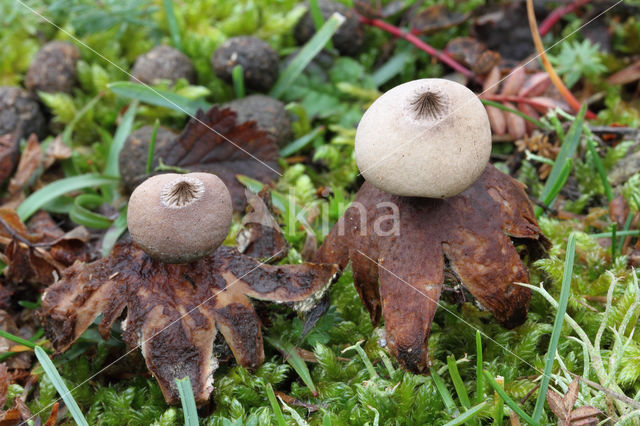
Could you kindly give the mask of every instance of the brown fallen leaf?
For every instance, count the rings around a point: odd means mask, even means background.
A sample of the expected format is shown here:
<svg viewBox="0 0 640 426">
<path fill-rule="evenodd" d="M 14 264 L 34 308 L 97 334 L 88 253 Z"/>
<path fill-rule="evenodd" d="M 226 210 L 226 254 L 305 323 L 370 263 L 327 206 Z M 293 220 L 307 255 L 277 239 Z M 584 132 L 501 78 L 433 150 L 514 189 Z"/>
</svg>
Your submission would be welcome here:
<svg viewBox="0 0 640 426">
<path fill-rule="evenodd" d="M 498 68 L 502 58 L 498 52 L 488 49 L 485 44 L 472 37 L 458 37 L 448 41 L 445 51 L 456 60 L 466 66 L 470 67 L 476 75 L 483 75 L 494 72 L 493 70 Z M 494 77 L 488 76 L 484 83 L 487 87 L 487 79 L 490 80 Z M 489 82 L 489 86 L 493 85 Z"/>
<path fill-rule="evenodd" d="M 583 406 L 574 409 L 578 395 L 580 378 L 574 378 L 564 396 L 552 390 L 548 391 L 546 396 L 547 402 L 551 410 L 558 417 L 558 426 L 594 426 L 598 424 L 598 416 L 602 413 L 593 406 Z"/>
<path fill-rule="evenodd" d="M 0 184 L 4 183 L 4 181 L 10 177 L 17 163 L 19 155 L 19 137 L 22 131 L 18 128 L 15 132 L 2 135 L 0 135 Z"/>
<path fill-rule="evenodd" d="M 248 210 L 242 221 L 243 226 L 236 238 L 236 245 L 239 251 L 244 254 L 259 259 L 268 259 L 269 262 L 274 262 L 287 256 L 288 246 L 281 229 L 271 213 L 272 208 L 271 203 L 271 193 L 266 188 L 257 195 L 247 189 L 245 193 L 248 205 Z"/>
<path fill-rule="evenodd" d="M 263 264 L 238 252 L 235 248 L 222 246 L 210 255 L 190 264 L 166 264 L 150 259 L 134 242 L 123 242 L 116 246 L 110 256 L 88 264 L 77 263 L 65 270 L 61 280 L 47 288 L 43 297 L 41 314 L 46 334 L 57 352 L 65 351 L 92 323 L 101 312 L 103 317 L 98 328 L 104 339 L 109 336 L 112 324 L 126 308 L 123 338 L 130 348 L 140 346 L 148 367 L 160 385 L 167 403 L 175 404 L 180 401 L 174 379 L 189 376 L 198 405 L 206 402 L 212 390 L 213 374 L 219 364 L 213 354 L 213 344 L 218 330 L 222 333 L 238 364 L 248 368 L 256 368 L 264 359 L 260 322 L 249 298 L 286 304 L 303 313 L 313 309 L 337 276 L 338 265 L 305 264 L 273 266 Z"/>
<path fill-rule="evenodd" d="M 0 411 L 4 407 L 8 394 L 8 388 L 10 383 L 9 378 L 8 369 L 5 363 L 0 363 Z"/>
<path fill-rule="evenodd" d="M 468 19 L 469 14 L 465 14 L 455 11 L 450 10 L 446 5 L 438 4 L 426 8 L 422 11 L 411 16 L 411 24 L 412 32 L 419 34 L 429 35 L 460 24 L 464 22 Z"/>
<path fill-rule="evenodd" d="M 0 309 L 0 329 L 19 337 L 26 338 L 31 336 L 24 336 L 14 320 L 13 316 L 6 311 Z M 28 353 L 20 353 L 13 356 L 6 361 L 6 366 L 10 369 L 27 369 L 31 367 L 31 355 Z M 0 353 L 11 352 L 11 348 L 15 345 L 15 343 L 3 337 L 0 337 Z"/>
<path fill-rule="evenodd" d="M 279 154 L 277 145 L 264 131 L 260 130 L 255 122 L 236 123 L 236 113 L 229 108 L 219 109 L 215 106 L 206 112 L 198 111 L 195 119 L 191 119 L 173 144 L 167 144 L 164 149 L 154 154 L 167 165 L 176 166 L 196 172 L 206 172 L 215 174 L 223 180 L 231 194 L 235 211 L 242 211 L 246 203 L 244 191 L 245 187 L 236 179 L 236 175 L 245 175 L 265 183 L 271 182 L 277 178 L 280 169 L 278 163 Z"/>
<path fill-rule="evenodd" d="M 640 60 L 627 67 L 615 73 L 607 78 L 608 83 L 613 84 L 617 84 L 621 85 L 630 83 L 639 79 L 640 79 Z"/>
<path fill-rule="evenodd" d="M 62 270 L 77 260 L 85 261 L 89 260 L 88 242 L 90 237 L 88 231 L 82 227 L 78 227 L 71 231 L 56 238 L 48 238 L 41 234 L 30 232 L 13 210 L 0 208 L 0 247 L 4 247 L 4 254 L 8 263 L 5 272 L 5 277 L 10 281 L 16 283 L 24 282 L 40 286 L 44 286 L 53 282 L 56 276 L 61 274 Z"/>
<path fill-rule="evenodd" d="M 300 407 L 305 408 L 311 413 L 318 411 L 320 407 L 314 404 L 306 403 L 282 392 L 275 390 L 274 392 L 276 396 L 282 400 L 286 404 Z"/>
<path fill-rule="evenodd" d="M 0 310 L 4 309 L 8 309 L 10 301 L 10 297 L 12 293 L 12 291 L 8 289 L 5 285 L 4 280 L 3 278 L 0 278 Z"/>
<path fill-rule="evenodd" d="M 392 353 L 404 368 L 416 372 L 424 372 L 430 365 L 428 354 L 428 336 L 443 285 L 446 258 L 458 281 L 505 327 L 513 328 L 526 320 L 531 291 L 514 283 L 528 281 L 528 272 L 515 245 L 520 246 L 534 259 L 542 257 L 549 243 L 538 227 L 532 207 L 520 183 L 489 165 L 482 176 L 467 190 L 455 197 L 442 199 L 400 197 L 386 193 L 365 182 L 352 204 L 326 238 L 314 260 L 321 262 L 337 263 L 344 269 L 351 260 L 355 286 L 375 325 L 384 317 L 387 343 Z"/>
<path fill-rule="evenodd" d="M 625 199 L 621 194 L 614 198 L 609 204 L 609 216 L 611 221 L 618 224 L 618 229 L 622 229 L 624 226 L 630 211 L 630 208 Z"/>
<path fill-rule="evenodd" d="M 52 407 L 51 410 L 48 420 L 45 422 L 44 426 L 55 426 L 57 421 L 57 417 L 59 408 L 59 403 L 55 402 Z"/>
<path fill-rule="evenodd" d="M 28 182 L 41 165 L 43 154 L 36 135 L 32 134 L 28 140 L 20 158 L 16 172 L 11 179 L 8 188 L 9 195 L 12 197 L 23 191 L 27 186 Z"/>
</svg>

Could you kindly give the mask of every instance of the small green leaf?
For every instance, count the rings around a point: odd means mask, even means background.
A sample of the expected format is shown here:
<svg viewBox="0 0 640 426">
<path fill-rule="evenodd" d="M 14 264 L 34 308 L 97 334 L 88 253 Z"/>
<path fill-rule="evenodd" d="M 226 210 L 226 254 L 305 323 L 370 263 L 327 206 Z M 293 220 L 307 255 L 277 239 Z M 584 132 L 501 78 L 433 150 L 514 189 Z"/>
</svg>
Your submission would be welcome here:
<svg viewBox="0 0 640 426">
<path fill-rule="evenodd" d="M 141 101 L 150 104 L 163 107 L 186 114 L 191 116 L 195 115 L 198 109 L 207 110 L 212 106 L 202 99 L 192 100 L 164 89 L 155 88 L 136 83 L 124 81 L 112 83 L 108 85 L 109 89 L 114 93 L 120 96 Z"/>
<path fill-rule="evenodd" d="M 493 377 L 488 371 L 484 371 L 484 376 L 487 381 L 495 391 L 503 400 L 520 418 L 526 422 L 531 425 L 539 425 L 539 422 L 536 421 L 523 410 L 514 400 L 510 398 L 501 386 L 497 383 Z"/>
</svg>

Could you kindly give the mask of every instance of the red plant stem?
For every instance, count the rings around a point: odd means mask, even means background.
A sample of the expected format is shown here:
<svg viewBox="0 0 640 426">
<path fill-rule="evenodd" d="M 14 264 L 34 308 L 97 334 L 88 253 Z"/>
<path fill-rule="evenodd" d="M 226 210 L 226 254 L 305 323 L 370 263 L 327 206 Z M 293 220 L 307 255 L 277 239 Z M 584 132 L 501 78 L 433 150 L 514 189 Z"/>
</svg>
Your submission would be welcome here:
<svg viewBox="0 0 640 426">
<path fill-rule="evenodd" d="M 575 2 L 566 6 L 556 8 L 546 17 L 540 25 L 539 30 L 540 35 L 542 36 L 546 35 L 557 22 L 564 16 L 574 11 L 580 7 L 591 2 L 593 0 L 576 0 Z"/>
<path fill-rule="evenodd" d="M 401 29 L 384 21 L 377 19 L 372 19 L 359 15 L 358 15 L 361 22 L 364 24 L 376 27 L 385 31 L 395 36 L 403 39 L 411 43 L 418 48 L 429 54 L 467 77 L 475 80 L 480 83 L 483 82 L 473 72 L 462 65 L 449 56 L 438 50 L 426 43 L 418 37 L 410 32 L 405 32 Z"/>
</svg>

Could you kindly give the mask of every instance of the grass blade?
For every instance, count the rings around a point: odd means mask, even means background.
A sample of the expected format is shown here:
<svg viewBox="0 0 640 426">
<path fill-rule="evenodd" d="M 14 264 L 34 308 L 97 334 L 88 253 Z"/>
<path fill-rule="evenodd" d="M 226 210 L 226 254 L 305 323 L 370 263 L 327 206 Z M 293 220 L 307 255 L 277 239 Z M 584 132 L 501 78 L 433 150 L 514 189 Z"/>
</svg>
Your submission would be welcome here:
<svg viewBox="0 0 640 426">
<path fill-rule="evenodd" d="M 267 384 L 265 390 L 278 424 L 280 426 L 286 426 L 287 424 L 285 420 L 282 412 L 277 400 L 271 384 Z"/>
<path fill-rule="evenodd" d="M 486 401 L 476 405 L 472 407 L 454 419 L 446 423 L 444 426 L 454 426 L 461 425 L 467 422 L 471 422 L 479 414 L 486 404 Z"/>
<path fill-rule="evenodd" d="M 150 174 L 152 167 L 157 136 L 157 132 L 159 125 L 159 121 L 160 120 L 156 119 L 154 125 L 152 133 L 148 150 L 146 168 L 146 174 Z"/>
<path fill-rule="evenodd" d="M 546 128 L 546 126 L 540 121 L 532 117 L 527 115 L 520 111 L 506 106 L 498 102 L 493 101 L 484 99 L 480 99 L 483 104 L 497 108 L 507 112 L 512 113 L 530 122 L 540 129 Z"/>
<path fill-rule="evenodd" d="M 173 0 L 163 0 L 163 5 L 172 42 L 175 48 L 182 51 L 182 47 L 181 36 L 179 26 L 176 17 L 174 7 Z"/>
<path fill-rule="evenodd" d="M 130 104 L 119 125 L 116 131 L 109 150 L 107 161 L 105 169 L 105 174 L 109 176 L 119 176 L 119 155 L 127 138 L 131 132 L 135 115 L 136 114 L 139 102 L 136 100 Z"/>
<path fill-rule="evenodd" d="M 466 389 L 463 381 L 458 370 L 455 358 L 452 356 L 447 356 L 447 364 L 450 375 L 459 400 L 462 406 L 467 410 L 471 408 L 471 403 Z"/>
<path fill-rule="evenodd" d="M 113 221 L 112 225 L 106 232 L 103 237 L 101 252 L 103 256 L 107 256 L 111 251 L 116 243 L 119 237 L 124 233 L 127 228 L 127 206 L 125 205 L 120 211 L 119 216 Z"/>
<path fill-rule="evenodd" d="M 95 174 L 85 174 L 66 178 L 55 181 L 33 193 L 22 202 L 16 211 L 22 221 L 25 221 L 39 209 L 46 204 L 60 196 L 70 192 L 89 187 L 113 184 L 118 182 L 118 178 Z"/>
<path fill-rule="evenodd" d="M 474 400 L 475 403 L 478 403 L 484 399 L 483 373 L 483 352 L 481 336 L 480 331 L 476 330 L 476 394 Z"/>
<path fill-rule="evenodd" d="M 192 387 L 188 376 L 181 379 L 175 379 L 180 398 L 182 403 L 185 426 L 198 426 L 198 414 Z"/>
<path fill-rule="evenodd" d="M 243 98 L 245 95 L 245 89 L 244 74 L 242 65 L 238 64 L 239 65 L 234 66 L 232 70 L 232 81 L 236 98 Z"/>
<path fill-rule="evenodd" d="M 508 396 L 502 387 L 498 384 L 490 373 L 484 370 L 484 376 L 487 381 L 495 391 L 512 410 L 522 419 L 531 425 L 539 425 L 539 422 L 536 421 L 530 416 L 512 399 Z"/>
<path fill-rule="evenodd" d="M 76 423 L 81 426 L 88 426 L 88 423 L 85 418 L 75 400 L 55 367 L 44 350 L 40 346 L 35 346 L 35 354 L 43 369 L 53 384 L 59 394 L 64 401 L 68 409 Z"/>
<path fill-rule="evenodd" d="M 555 163 L 548 177 L 542 192 L 541 199 L 546 199 L 554 188 L 558 186 L 558 180 L 565 171 L 565 167 L 569 160 L 572 160 L 582 135 L 584 118 L 587 110 L 586 103 L 580 109 L 566 136 L 563 141 L 561 149 L 556 158 Z M 536 208 L 536 215 L 541 214 L 541 208 Z"/>
<path fill-rule="evenodd" d="M 311 142 L 318 136 L 324 133 L 325 127 L 323 126 L 319 126 L 310 132 L 302 136 L 289 144 L 280 151 L 280 155 L 283 157 L 287 157 L 301 150 Z"/>
<path fill-rule="evenodd" d="M 562 167 L 558 176 L 548 190 L 543 194 L 542 201 L 544 205 L 551 207 L 553 204 L 557 196 L 560 192 L 564 186 L 571 172 L 573 164 L 573 159 L 570 157 Z M 542 211 L 542 207 L 537 207 L 535 211 L 536 216 L 539 216 Z M 557 161 L 555 164 L 557 165 Z"/>
<path fill-rule="evenodd" d="M 388 61 L 374 72 L 371 76 L 373 83 L 378 88 L 390 80 L 398 74 L 404 69 L 406 63 L 411 56 L 411 51 L 403 51 L 396 54 Z"/>
<path fill-rule="evenodd" d="M 280 76 L 271 90 L 270 95 L 275 98 L 279 98 L 320 51 L 326 46 L 328 42 L 345 20 L 345 17 L 335 12 L 324 24 L 320 30 L 308 41 Z"/>
<path fill-rule="evenodd" d="M 637 236 L 640 235 L 640 230 L 629 230 L 625 231 L 617 231 L 616 234 L 619 237 L 633 236 Z M 592 238 L 610 238 L 614 235 L 613 234 L 612 232 L 604 232 L 606 233 L 601 233 L 587 234 Z"/>
<path fill-rule="evenodd" d="M 124 81 L 110 83 L 107 87 L 115 94 L 126 98 L 135 99 L 148 104 L 164 107 L 185 114 L 193 116 L 200 109 L 207 110 L 212 106 L 202 99 L 192 100 L 167 90 L 151 87 L 136 83 Z"/>
<path fill-rule="evenodd" d="M 595 148 L 593 140 L 591 138 L 587 138 L 587 147 L 592 158 L 596 169 L 597 170 L 603 185 L 608 200 L 610 203 L 613 199 L 613 194 L 612 189 L 610 184 L 605 170 L 600 157 Z"/>
<path fill-rule="evenodd" d="M 98 207 L 103 204 L 104 201 L 102 197 L 94 194 L 83 194 L 78 196 L 74 199 L 74 203 L 69 213 L 69 218 L 75 223 L 89 228 L 98 229 L 108 229 L 112 224 L 112 220 L 100 214 L 93 212 L 91 209 Z"/>
<path fill-rule="evenodd" d="M 555 356 L 557 346 L 559 341 L 570 292 L 575 253 L 576 237 L 573 232 L 569 237 L 567 245 L 561 291 L 557 311 L 546 357 L 545 367 L 539 390 L 537 399 L 533 414 L 533 420 L 538 423 L 542 415 L 543 410 Z"/>
<path fill-rule="evenodd" d="M 432 369 L 430 374 L 436 388 L 437 389 L 446 408 L 450 413 L 454 414 L 459 412 L 458 408 L 455 403 L 451 395 L 447 389 L 442 379 L 434 369 Z"/>
<path fill-rule="evenodd" d="M 271 337 L 265 336 L 263 338 L 282 353 L 286 355 L 286 360 L 296 372 L 305 384 L 314 395 L 317 395 L 317 390 L 314 384 L 307 366 L 305 362 L 298 354 L 293 345 L 283 342 Z"/>
</svg>

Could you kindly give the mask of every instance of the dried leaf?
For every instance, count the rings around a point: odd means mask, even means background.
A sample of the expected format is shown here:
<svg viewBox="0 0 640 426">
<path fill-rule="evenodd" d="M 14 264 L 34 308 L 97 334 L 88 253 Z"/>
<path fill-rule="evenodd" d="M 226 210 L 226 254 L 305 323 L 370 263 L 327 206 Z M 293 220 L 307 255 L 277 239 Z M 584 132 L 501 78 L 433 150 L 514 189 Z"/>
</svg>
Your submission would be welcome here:
<svg viewBox="0 0 640 426">
<path fill-rule="evenodd" d="M 621 85 L 630 83 L 639 79 L 640 79 L 640 60 L 631 65 L 615 73 L 607 78 L 608 83 L 613 84 L 617 84 Z"/>
<path fill-rule="evenodd" d="M 32 233 L 27 229 L 13 210 L 5 209 L 0 209 L 0 245 L 5 245 L 4 254 L 9 261 L 4 275 L 12 282 L 17 283 L 25 282 L 42 286 L 52 283 L 65 267 L 69 266 L 77 260 L 87 261 L 89 257 L 88 241 L 90 236 L 85 228 L 79 227 L 55 239 L 50 239 L 41 234 Z"/>
<path fill-rule="evenodd" d="M 39 169 L 42 159 L 42 151 L 35 134 L 31 134 L 28 140 L 20 159 L 17 170 L 13 177 L 10 181 L 8 189 L 10 196 L 13 196 L 24 190 L 32 176 Z"/>
<path fill-rule="evenodd" d="M 13 408 L 5 412 L 0 411 L 0 426 L 17 426 L 21 424 L 29 418 L 23 418 L 18 408 Z"/>
<path fill-rule="evenodd" d="M 277 396 L 288 405 L 298 406 L 307 409 L 310 414 L 319 410 L 319 406 L 314 404 L 310 404 L 302 401 L 282 392 L 275 390 L 274 392 L 276 396 Z"/>
<path fill-rule="evenodd" d="M 494 66 L 486 77 L 483 85 L 483 89 L 482 94 L 485 95 L 490 95 L 496 93 L 499 87 L 501 76 L 500 70 L 498 66 Z"/>
<path fill-rule="evenodd" d="M 618 224 L 619 229 L 623 228 L 630 210 L 629 206 L 626 201 L 626 199 L 621 195 L 617 195 L 609 204 L 609 216 L 611 221 Z"/>
<path fill-rule="evenodd" d="M 4 282 L 2 278 L 0 278 L 0 309 L 7 309 L 9 306 L 10 301 L 10 297 L 12 293 L 9 289 L 4 286 Z"/>
<path fill-rule="evenodd" d="M 571 413 L 570 422 L 571 426 L 594 426 L 598 424 L 598 416 L 602 414 L 597 408 L 590 406 L 585 406 L 574 409 Z"/>
<path fill-rule="evenodd" d="M 473 65 L 478 59 L 482 53 L 486 50 L 486 46 L 475 38 L 469 37 L 457 37 L 447 43 L 446 52 L 454 59 L 468 66 Z"/>
<path fill-rule="evenodd" d="M 57 136 L 48 146 L 44 154 L 44 157 L 42 163 L 44 169 L 47 169 L 57 161 L 70 158 L 72 154 L 72 149 L 68 145 L 63 142 L 62 136 Z"/>
<path fill-rule="evenodd" d="M 281 229 L 271 213 L 271 194 L 268 190 L 264 190 L 260 195 L 257 195 L 247 189 L 245 193 L 248 205 L 248 212 L 243 218 L 242 223 L 243 227 L 239 232 L 236 238 L 236 244 L 239 251 L 244 254 L 255 258 L 268 260 L 270 263 L 285 258 L 288 251 L 288 245 L 284 237 Z"/>
<path fill-rule="evenodd" d="M 524 97 L 542 96 L 547 90 L 551 86 L 551 81 L 548 74 L 545 72 L 540 72 L 527 77 L 527 78 L 518 93 L 519 96 Z"/>
<path fill-rule="evenodd" d="M 486 50 L 480 54 L 477 59 L 472 65 L 472 70 L 475 74 L 479 75 L 483 75 L 489 72 L 494 68 L 499 65 L 501 61 L 501 57 L 499 53 L 495 51 L 491 50 Z"/>
<path fill-rule="evenodd" d="M 8 370 L 6 364 L 0 362 L 0 411 L 7 401 L 9 382 L 10 384 Z"/>
<path fill-rule="evenodd" d="M 573 408 L 576 403 L 578 397 L 579 387 L 579 378 L 575 378 L 570 384 L 568 389 L 564 397 L 564 408 L 566 412 L 570 412 Z"/>
<path fill-rule="evenodd" d="M 21 133 L 19 129 L 14 132 L 2 135 L 0 135 L 0 184 L 4 183 L 5 180 L 10 177 L 17 163 L 19 154 L 19 137 Z"/>
<path fill-rule="evenodd" d="M 523 102 L 517 104 L 519 110 L 530 117 L 535 119 L 539 118 L 539 115 L 535 108 L 528 104 Z M 529 135 L 536 129 L 537 129 L 536 125 L 526 119 L 525 126 Z"/>
<path fill-rule="evenodd" d="M 255 122 L 236 123 L 236 113 L 229 108 L 219 109 L 215 106 L 206 112 L 198 111 L 195 118 L 190 120 L 184 130 L 178 137 L 175 143 L 167 145 L 164 150 L 156 153 L 157 157 L 162 159 L 165 164 L 179 167 L 198 172 L 207 172 L 215 174 L 223 180 L 231 194 L 235 211 L 242 211 L 246 203 L 244 191 L 245 187 L 237 181 L 236 175 L 245 175 L 268 184 L 277 178 L 279 167 L 277 161 L 279 156 L 277 145 L 264 131 L 260 130 Z"/>
<path fill-rule="evenodd" d="M 52 407 L 50 415 L 44 426 L 54 426 L 56 425 L 59 406 L 59 402 L 55 402 Z"/>
<path fill-rule="evenodd" d="M 507 96 L 512 96 L 517 94 L 523 86 L 527 76 L 524 67 L 519 66 L 514 69 L 506 79 L 503 84 L 501 94 Z"/>
<path fill-rule="evenodd" d="M 526 124 L 525 120 L 521 117 L 515 114 L 510 112 L 506 112 L 505 115 L 506 119 L 506 123 L 509 135 L 510 135 L 515 139 L 519 139 L 523 137 L 526 133 Z M 512 109 L 516 109 L 515 105 L 514 105 L 505 101 L 504 105 Z"/>
<path fill-rule="evenodd" d="M 221 247 L 212 254 L 191 264 L 166 264 L 152 260 L 132 242 L 123 242 L 116 246 L 110 256 L 88 264 L 76 263 L 64 272 L 62 279 L 48 288 L 43 297 L 42 317 L 47 336 L 58 352 L 66 350 L 93 322 L 102 313 L 99 331 L 104 338 L 108 337 L 113 323 L 126 308 L 123 337 L 130 348 L 140 345 L 148 367 L 160 385 L 167 402 L 174 405 L 180 401 L 174 379 L 189 376 L 196 400 L 200 404 L 207 401 L 212 390 L 213 374 L 218 362 L 213 355 L 213 345 L 217 331 L 221 332 L 239 364 L 248 368 L 256 368 L 264 359 L 260 322 L 249 298 L 288 304 L 300 312 L 307 312 L 320 300 L 337 275 L 338 265 L 305 264 L 273 266 L 262 264 L 230 247 Z"/>
<path fill-rule="evenodd" d="M 427 340 L 443 284 L 445 255 L 457 277 L 483 307 L 487 307 L 501 324 L 510 328 L 521 324 L 526 318 L 530 296 L 530 290 L 513 283 L 528 281 L 527 270 L 509 237 L 524 245 L 532 258 L 541 257 L 548 242 L 538 228 L 533 210 L 521 184 L 490 165 L 479 179 L 468 189 L 456 197 L 439 199 L 400 197 L 386 193 L 365 182 L 359 191 L 353 203 L 329 234 L 317 254 L 315 261 L 337 263 L 344 269 L 351 260 L 355 285 L 375 325 L 384 315 L 387 340 L 390 350 L 404 368 L 416 372 L 424 372 L 428 367 Z"/>
<path fill-rule="evenodd" d="M 505 112 L 493 106 L 486 106 L 487 113 L 490 123 L 492 131 L 495 135 L 502 135 L 506 133 L 507 127 L 507 123 L 506 119 Z"/>
<path fill-rule="evenodd" d="M 461 24 L 468 18 L 469 14 L 463 14 L 459 12 L 450 10 L 447 6 L 440 4 L 438 5 L 431 6 L 416 14 L 412 15 L 411 20 L 411 27 L 413 32 L 428 35 L 433 34 L 439 31 Z"/>
<path fill-rule="evenodd" d="M 568 413 L 570 413 L 572 407 L 567 411 L 564 405 L 564 401 L 562 395 L 552 390 L 549 390 L 546 395 L 547 402 L 549 406 L 553 413 L 557 416 L 560 421 L 566 421 Z"/>
<path fill-rule="evenodd" d="M 6 311 L 0 309 L 0 329 L 1 329 L 19 337 L 27 338 L 30 336 L 24 336 L 14 320 L 13 316 Z M 8 369 L 27 369 L 31 367 L 31 355 L 27 353 L 22 353 L 11 357 L 5 362 Z M 0 353 L 11 352 L 11 348 L 15 345 L 15 343 L 0 336 Z"/>
</svg>

